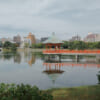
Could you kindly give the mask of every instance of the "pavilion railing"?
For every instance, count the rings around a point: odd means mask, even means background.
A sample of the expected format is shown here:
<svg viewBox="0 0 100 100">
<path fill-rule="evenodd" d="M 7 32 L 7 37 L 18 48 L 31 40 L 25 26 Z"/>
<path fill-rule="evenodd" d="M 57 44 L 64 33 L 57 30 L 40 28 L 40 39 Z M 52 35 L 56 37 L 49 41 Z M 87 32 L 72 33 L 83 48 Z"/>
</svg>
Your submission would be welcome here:
<svg viewBox="0 0 100 100">
<path fill-rule="evenodd" d="M 74 53 L 72 54 L 77 53 L 92 54 L 100 54 L 100 50 L 43 50 L 43 52 L 44 54 L 49 53 L 53 54 L 56 53 Z"/>
</svg>

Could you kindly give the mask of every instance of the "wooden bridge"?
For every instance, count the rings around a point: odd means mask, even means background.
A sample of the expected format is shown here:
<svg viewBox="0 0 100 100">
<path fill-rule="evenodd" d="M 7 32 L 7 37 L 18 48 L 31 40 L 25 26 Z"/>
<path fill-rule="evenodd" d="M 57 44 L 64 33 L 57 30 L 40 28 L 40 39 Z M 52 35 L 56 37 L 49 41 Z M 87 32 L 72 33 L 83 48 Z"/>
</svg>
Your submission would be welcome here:
<svg viewBox="0 0 100 100">
<path fill-rule="evenodd" d="M 55 54 L 68 55 L 100 55 L 100 50 L 63 50 L 59 49 L 59 50 L 54 49 L 56 50 L 49 49 L 45 49 L 47 50 L 43 50 L 43 54 Z"/>
</svg>

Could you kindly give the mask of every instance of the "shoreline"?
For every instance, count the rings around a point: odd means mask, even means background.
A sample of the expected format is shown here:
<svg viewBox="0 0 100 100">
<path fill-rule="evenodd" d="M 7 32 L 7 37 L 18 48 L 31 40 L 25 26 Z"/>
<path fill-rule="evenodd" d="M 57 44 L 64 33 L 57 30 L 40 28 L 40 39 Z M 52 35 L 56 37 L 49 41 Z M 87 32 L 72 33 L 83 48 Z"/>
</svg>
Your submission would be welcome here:
<svg viewBox="0 0 100 100">
<path fill-rule="evenodd" d="M 41 52 L 46 49 L 38 49 L 26 48 L 17 48 L 17 51 L 20 52 L 26 51 L 33 52 Z"/>
<path fill-rule="evenodd" d="M 41 100 L 100 100 L 100 87 L 99 83 L 98 85 L 87 86 L 83 86 L 68 88 L 67 87 L 63 88 L 53 88 L 45 90 L 42 90 L 38 88 L 38 87 L 34 85 L 35 86 L 32 86 L 28 84 L 26 84 L 26 85 L 22 83 L 23 84 L 13 84 L 15 83 L 10 84 L 0 83 L 0 86 L 2 90 L 0 93 L 2 98 L 6 97 L 6 98 L 10 97 L 8 98 L 13 98 L 9 100 L 17 99 L 15 100 L 21 100 L 19 99 L 20 97 L 20 96 L 24 98 L 22 99 L 29 100 L 27 99 L 32 100 L 32 99 L 29 99 L 29 97 L 32 98 L 33 95 L 34 96 L 38 98 L 40 95 L 42 99 Z M 35 100 L 39 100 L 40 99 L 34 99 L 34 100 Z M 23 96 L 22 95 L 20 94 L 23 94 Z M 9 99 L 4 99 L 7 100 Z M 20 95 L 17 95 L 18 94 Z"/>
</svg>

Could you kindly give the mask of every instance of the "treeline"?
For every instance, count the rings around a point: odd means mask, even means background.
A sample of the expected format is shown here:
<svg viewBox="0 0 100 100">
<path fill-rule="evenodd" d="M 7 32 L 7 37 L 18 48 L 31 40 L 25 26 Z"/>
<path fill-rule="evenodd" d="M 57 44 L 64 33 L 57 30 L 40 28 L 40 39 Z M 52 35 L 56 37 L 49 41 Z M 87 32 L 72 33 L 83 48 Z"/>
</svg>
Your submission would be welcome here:
<svg viewBox="0 0 100 100">
<path fill-rule="evenodd" d="M 70 41 L 65 41 L 61 46 L 62 49 L 72 49 L 70 50 L 76 49 L 80 50 L 89 49 L 100 49 L 100 42 L 88 42 L 78 41 L 68 42 Z M 14 51 L 16 51 L 18 46 L 18 44 L 15 44 L 8 41 L 7 40 L 4 44 L 0 43 L 0 47 L 3 47 L 3 49 Z M 25 46 L 25 47 L 36 48 L 40 48 L 38 49 L 46 48 L 44 47 L 46 46 L 41 43 L 37 43 L 39 44 L 32 44 L 30 47 L 27 43 Z"/>
<path fill-rule="evenodd" d="M 8 41 L 7 40 L 4 44 L 2 43 L 1 42 L 1 47 L 2 47 L 4 51 L 14 51 L 14 53 L 17 49 L 17 44 L 12 43 Z"/>
<path fill-rule="evenodd" d="M 41 43 L 36 44 L 32 44 L 31 46 L 27 43 L 26 42 L 24 47 L 27 48 L 38 48 L 41 49 L 46 47 Z"/>
<path fill-rule="evenodd" d="M 53 97 L 48 93 L 44 91 L 39 90 L 38 87 L 34 86 L 26 85 L 23 84 L 19 85 L 11 84 L 7 84 L 1 83 L 0 86 L 0 100 L 53 100 Z"/>
<path fill-rule="evenodd" d="M 100 42 L 88 42 L 78 41 L 68 42 L 70 41 L 65 41 L 61 46 L 62 49 L 72 49 L 70 50 L 76 49 L 80 50 L 89 49 L 100 49 Z M 44 47 L 46 46 L 41 43 L 37 44 L 34 44 L 30 47 L 33 48 L 41 48 L 39 49 L 44 48 L 46 48 Z"/>
<path fill-rule="evenodd" d="M 41 48 L 39 49 L 44 48 L 45 48 L 45 45 L 41 44 L 43 43 L 40 43 L 36 44 L 32 44 L 32 48 Z"/>
<path fill-rule="evenodd" d="M 100 49 L 100 42 L 87 42 L 79 41 L 75 41 L 71 42 L 67 41 L 63 43 L 65 44 L 62 45 L 62 48 L 67 49 L 76 49 L 80 50 L 89 49 Z"/>
</svg>

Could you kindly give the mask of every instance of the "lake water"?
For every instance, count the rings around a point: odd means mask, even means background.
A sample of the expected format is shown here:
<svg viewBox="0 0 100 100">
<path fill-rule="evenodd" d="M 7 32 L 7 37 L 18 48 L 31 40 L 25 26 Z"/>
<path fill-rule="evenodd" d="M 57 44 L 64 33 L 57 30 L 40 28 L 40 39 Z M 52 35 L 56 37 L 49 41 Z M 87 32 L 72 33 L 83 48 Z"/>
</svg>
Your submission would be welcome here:
<svg viewBox="0 0 100 100">
<path fill-rule="evenodd" d="M 79 63 L 77 63 L 72 59 L 74 58 L 67 57 L 66 60 L 67 61 L 63 60 L 65 62 L 45 62 L 42 56 L 38 54 L 33 54 L 29 52 L 19 52 L 21 53 L 13 54 L 0 54 L 0 83 L 14 83 L 19 84 L 23 83 L 26 84 L 35 85 L 39 87 L 41 89 L 46 89 L 60 87 L 58 88 L 65 87 L 72 87 L 90 85 L 95 85 L 99 83 L 98 77 L 97 74 L 99 73 L 100 69 L 100 65 L 95 59 L 95 57 L 85 57 L 81 58 Z"/>
</svg>

